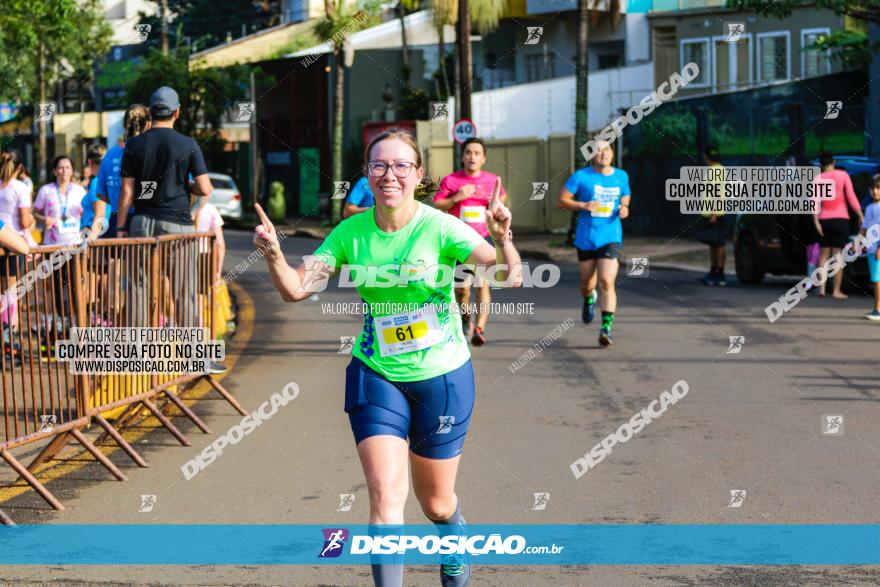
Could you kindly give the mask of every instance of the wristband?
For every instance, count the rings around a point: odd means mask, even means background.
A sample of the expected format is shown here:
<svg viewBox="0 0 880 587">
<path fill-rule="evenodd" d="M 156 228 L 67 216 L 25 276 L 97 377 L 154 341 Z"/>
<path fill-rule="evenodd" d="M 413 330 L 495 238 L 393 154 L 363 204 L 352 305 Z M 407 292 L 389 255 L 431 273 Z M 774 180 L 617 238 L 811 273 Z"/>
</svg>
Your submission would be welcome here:
<svg viewBox="0 0 880 587">
<path fill-rule="evenodd" d="M 495 246 L 502 245 L 502 246 L 512 241 L 513 237 L 512 229 L 508 231 L 504 238 L 496 239 L 494 235 L 492 235 L 493 242 Z"/>
</svg>

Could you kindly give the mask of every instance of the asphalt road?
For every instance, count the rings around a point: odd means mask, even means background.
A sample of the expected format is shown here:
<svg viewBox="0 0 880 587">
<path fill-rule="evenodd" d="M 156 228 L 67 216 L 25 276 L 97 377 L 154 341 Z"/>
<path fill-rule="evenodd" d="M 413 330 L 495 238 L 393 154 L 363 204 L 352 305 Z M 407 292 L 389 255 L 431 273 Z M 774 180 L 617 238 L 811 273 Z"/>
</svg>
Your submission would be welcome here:
<svg viewBox="0 0 880 587">
<path fill-rule="evenodd" d="M 575 265 L 565 265 L 556 288 L 495 291 L 495 301 L 534 303 L 534 313 L 492 317 L 488 346 L 472 350 L 478 387 L 475 413 L 456 486 L 469 523 L 732 523 L 878 523 L 879 356 L 880 327 L 861 318 L 870 301 L 862 296 L 843 301 L 809 298 L 771 325 L 762 310 L 795 281 L 778 279 L 758 287 L 705 288 L 689 272 L 655 271 L 642 278 L 620 276 L 614 346 L 603 350 L 597 346 L 598 324 L 582 325 Z M 367 494 L 343 404 L 344 369 L 351 357 L 338 353 L 340 337 L 358 333 L 360 318 L 323 312 L 323 303 L 355 301 L 354 293 L 331 287 L 316 300 L 284 305 L 270 284 L 262 261 L 249 268 L 236 282 L 252 300 L 254 321 L 249 343 L 223 384 L 251 409 L 294 380 L 302 390 L 298 398 L 188 482 L 179 467 L 241 418 L 220 400 L 202 400 L 194 405 L 213 430 L 208 436 L 178 418 L 194 445 L 182 448 L 166 431 L 152 430 L 137 442 L 152 467 L 138 470 L 117 453 L 113 457 L 131 480 L 117 483 L 95 463 L 49 485 L 69 509 L 56 514 L 31 491 L 3 506 L 20 523 L 287 523 L 358 524 L 367 522 Z M 577 567 L 477 566 L 472 585 L 872 585 L 880 583 L 878 567 L 581 566 Z M 371 585 L 368 567 L 236 566 L 50 566 L 0 568 L 0 585 Z M 688 381 L 689 394 L 578 480 L 569 465 L 678 380 Z M 569 317 L 575 324 L 514 374 L 507 366 Z M 251 252 L 250 235 L 229 231 L 227 270 Z M 407 568 L 406 585 L 437 585 L 436 566 Z M 313 250 L 318 241 L 290 237 L 282 244 L 290 260 Z M 844 415 L 843 435 L 821 434 L 824 414 Z M 407 505 L 407 521 L 425 523 L 413 496 Z M 341 493 L 356 494 L 351 512 L 337 512 Z M 152 513 L 138 512 L 142 494 L 157 495 Z M 728 508 L 733 488 L 747 491 L 742 507 Z M 545 510 L 532 510 L 537 491 L 551 494 Z M 728 353 L 730 336 L 745 336 L 740 353 Z"/>
</svg>

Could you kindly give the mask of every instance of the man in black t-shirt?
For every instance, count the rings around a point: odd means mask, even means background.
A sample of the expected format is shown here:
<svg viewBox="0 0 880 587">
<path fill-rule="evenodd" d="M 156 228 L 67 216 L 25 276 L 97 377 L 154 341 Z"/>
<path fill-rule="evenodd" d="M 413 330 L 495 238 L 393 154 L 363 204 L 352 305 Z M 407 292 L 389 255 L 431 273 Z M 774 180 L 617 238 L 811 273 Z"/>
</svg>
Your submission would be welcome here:
<svg viewBox="0 0 880 587">
<path fill-rule="evenodd" d="M 129 206 L 136 200 L 135 214 L 131 224 L 131 236 L 153 236 L 194 232 L 190 199 L 190 189 L 197 197 L 195 208 L 201 207 L 213 189 L 200 147 L 194 139 L 178 133 L 173 127 L 180 114 L 180 105 L 177 93 L 171 87 L 160 87 L 151 95 L 150 104 L 152 123 L 150 130 L 126 142 L 121 165 L 122 186 L 117 219 L 126 220 Z M 122 227 L 117 226 L 117 233 L 122 237 L 127 236 Z M 193 177 L 193 185 L 189 184 L 188 177 Z"/>
<path fill-rule="evenodd" d="M 117 217 L 117 236 L 129 236 L 123 229 L 129 206 L 136 200 L 135 213 L 130 224 L 130 237 L 142 237 L 195 233 L 193 213 L 206 202 L 212 190 L 201 148 L 194 139 L 178 133 L 173 127 L 180 114 L 180 105 L 177 93 L 171 87 L 160 87 L 150 97 L 151 129 L 126 142 L 121 165 L 122 186 Z M 129 326 L 203 326 L 197 314 L 197 275 L 198 243 L 194 240 L 179 246 L 170 246 L 163 249 L 165 271 L 159 277 L 159 292 L 153 292 L 159 308 L 147 308 L 145 266 L 138 265 L 134 287 L 130 289 Z M 194 206 L 190 207 L 190 193 L 197 196 Z M 159 324 L 152 323 L 152 315 L 159 317 Z"/>
</svg>

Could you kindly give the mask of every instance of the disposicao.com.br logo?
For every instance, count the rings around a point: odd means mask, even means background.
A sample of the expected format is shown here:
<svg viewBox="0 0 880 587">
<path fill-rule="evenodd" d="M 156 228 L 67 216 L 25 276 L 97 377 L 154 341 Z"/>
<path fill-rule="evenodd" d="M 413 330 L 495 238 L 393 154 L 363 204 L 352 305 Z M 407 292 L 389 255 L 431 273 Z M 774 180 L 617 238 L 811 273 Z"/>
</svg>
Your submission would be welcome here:
<svg viewBox="0 0 880 587">
<path fill-rule="evenodd" d="M 334 558 L 343 553 L 346 541 L 350 542 L 349 555 L 404 555 L 411 551 L 424 555 L 469 555 L 474 556 L 487 555 L 552 554 L 560 554 L 565 546 L 555 544 L 548 546 L 528 546 L 525 537 L 515 534 L 504 536 L 499 533 L 469 535 L 465 534 L 432 535 L 400 534 L 367 535 L 359 534 L 350 535 L 346 528 L 323 528 L 323 545 L 317 558 Z"/>
<path fill-rule="evenodd" d="M 407 287 L 411 284 L 423 283 L 433 288 L 446 287 L 453 283 L 462 283 L 480 288 L 485 282 L 494 287 L 511 287 L 516 283 L 525 288 L 551 288 L 560 281 L 561 271 L 559 266 L 548 263 L 539 264 L 533 267 L 528 263 L 522 263 L 516 267 L 511 267 L 506 264 L 480 265 L 459 264 L 454 266 L 445 264 L 428 265 L 422 262 L 410 263 L 394 263 L 374 265 L 352 264 L 337 264 L 335 257 L 328 255 L 303 257 L 304 272 L 300 290 L 304 292 L 321 293 L 327 288 L 330 278 L 338 271 L 338 288 L 386 288 Z"/>
<path fill-rule="evenodd" d="M 324 538 L 322 549 L 317 558 L 334 558 L 338 557 L 342 554 L 344 545 L 349 535 L 348 530 L 343 528 L 326 528 L 322 530 Z"/>
</svg>

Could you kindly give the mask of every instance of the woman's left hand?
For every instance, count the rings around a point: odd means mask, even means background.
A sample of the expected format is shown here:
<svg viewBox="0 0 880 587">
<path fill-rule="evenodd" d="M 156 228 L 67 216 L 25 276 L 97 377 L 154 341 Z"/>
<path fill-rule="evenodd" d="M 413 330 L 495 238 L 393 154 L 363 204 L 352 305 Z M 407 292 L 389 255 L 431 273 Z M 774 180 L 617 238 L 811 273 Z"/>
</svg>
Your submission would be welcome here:
<svg viewBox="0 0 880 587">
<path fill-rule="evenodd" d="M 512 220 L 512 212 L 500 201 L 501 179 L 497 177 L 493 193 L 489 201 L 486 212 L 486 223 L 493 240 L 502 240 L 506 239 L 510 229 Z"/>
</svg>

